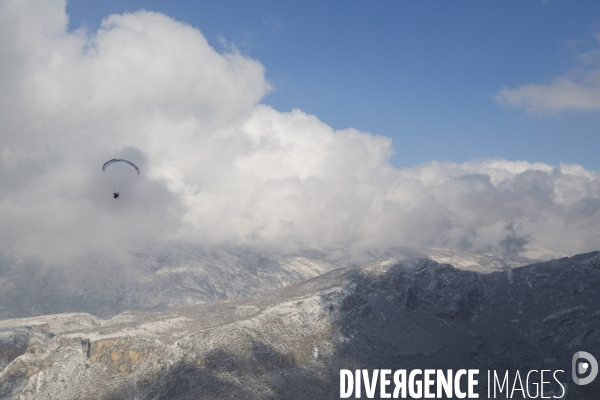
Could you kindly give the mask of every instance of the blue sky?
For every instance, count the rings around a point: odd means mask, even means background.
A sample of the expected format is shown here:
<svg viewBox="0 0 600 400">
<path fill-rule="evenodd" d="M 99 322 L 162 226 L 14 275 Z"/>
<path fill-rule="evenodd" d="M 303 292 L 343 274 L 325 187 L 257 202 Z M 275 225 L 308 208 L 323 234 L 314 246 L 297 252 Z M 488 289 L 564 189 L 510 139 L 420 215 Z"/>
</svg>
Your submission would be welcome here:
<svg viewBox="0 0 600 400">
<path fill-rule="evenodd" d="M 542 85 L 579 70 L 593 70 L 594 64 L 581 62 L 581 55 L 600 48 L 597 35 L 600 31 L 600 1 L 515 1 L 493 2 L 467 1 L 456 2 L 360 1 L 335 2 L 279 1 L 215 1 L 211 2 L 126 0 L 96 2 L 72 0 L 67 5 L 71 30 L 84 25 L 94 32 L 103 18 L 111 14 L 142 9 L 160 12 L 198 28 L 216 49 L 231 45 L 262 63 L 275 90 L 261 101 L 281 111 L 299 108 L 337 129 L 349 127 L 393 138 L 395 153 L 391 163 L 398 167 L 412 166 L 435 159 L 459 162 L 498 156 L 511 160 L 540 161 L 555 165 L 560 162 L 581 164 L 588 170 L 600 170 L 598 151 L 600 144 L 600 112 L 596 109 L 585 111 L 566 109 L 547 114 L 527 113 L 525 109 L 501 104 L 493 98 L 502 87 L 515 88 L 529 84 Z"/>
</svg>

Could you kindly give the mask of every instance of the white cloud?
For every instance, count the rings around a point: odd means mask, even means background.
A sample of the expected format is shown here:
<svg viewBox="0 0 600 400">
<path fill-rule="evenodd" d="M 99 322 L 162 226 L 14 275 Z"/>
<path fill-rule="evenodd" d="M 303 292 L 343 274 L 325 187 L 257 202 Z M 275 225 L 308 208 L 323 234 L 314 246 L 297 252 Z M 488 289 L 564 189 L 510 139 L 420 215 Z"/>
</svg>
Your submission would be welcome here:
<svg viewBox="0 0 600 400">
<path fill-rule="evenodd" d="M 575 56 L 586 69 L 573 70 L 567 75 L 553 78 L 550 82 L 543 84 L 527 84 L 514 88 L 504 87 L 497 92 L 494 97 L 498 103 L 515 108 L 523 108 L 528 113 L 544 116 L 553 115 L 566 111 L 576 111 L 580 112 L 600 110 L 600 71 L 597 67 L 600 59 L 600 51 L 596 48 L 589 51 L 580 53 Z M 600 44 L 600 35 L 596 35 L 596 39 Z"/>
<path fill-rule="evenodd" d="M 0 11 L 1 52 L 0 65 L 8 89 L 0 92 L 0 182 L 0 250 L 13 257 L 39 257 L 50 263 L 63 263 L 95 253 L 119 256 L 142 245 L 173 240 L 205 244 L 234 244 L 274 250 L 289 250 L 308 245 L 344 245 L 356 253 L 398 246 L 431 246 L 480 249 L 497 248 L 507 238 L 529 237 L 530 243 L 563 252 L 593 250 L 600 238 L 600 175 L 576 165 L 553 166 L 495 159 L 458 164 L 433 162 L 400 171 L 390 166 L 391 139 L 350 129 L 338 131 L 300 110 L 284 113 L 258 103 L 270 89 L 261 64 L 235 51 L 221 54 L 212 49 L 198 30 L 157 13 L 143 12 L 107 17 L 98 32 L 67 32 L 63 1 L 12 1 L 3 2 Z M 143 175 L 129 179 L 119 200 L 112 200 L 111 188 L 99 166 L 112 157 L 130 158 L 140 166 Z"/>
</svg>

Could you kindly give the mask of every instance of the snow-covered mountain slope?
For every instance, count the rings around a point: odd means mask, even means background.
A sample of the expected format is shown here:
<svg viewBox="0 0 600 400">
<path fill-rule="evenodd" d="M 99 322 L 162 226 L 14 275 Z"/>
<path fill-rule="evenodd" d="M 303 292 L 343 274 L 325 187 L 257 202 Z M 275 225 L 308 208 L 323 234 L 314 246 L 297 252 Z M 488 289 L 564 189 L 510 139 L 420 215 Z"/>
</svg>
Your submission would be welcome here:
<svg viewBox="0 0 600 400">
<path fill-rule="evenodd" d="M 149 309 L 237 298 L 252 295 L 261 290 L 282 287 L 309 279 L 339 267 L 320 258 L 296 254 L 262 253 L 246 249 L 216 248 L 209 249 L 186 246 L 167 246 L 138 252 L 126 263 L 119 263 L 106 259 L 92 259 L 71 268 L 46 268 L 32 264 L 13 265 L 0 276 L 0 319 L 55 313 L 74 312 L 87 312 L 104 318 L 129 309 Z"/>
<path fill-rule="evenodd" d="M 68 312 L 85 312 L 106 318 L 125 310 L 154 309 L 238 298 L 253 295 L 265 290 L 283 287 L 310 279 L 337 268 L 355 265 L 356 259 L 370 262 L 384 258 L 402 259 L 414 257 L 423 257 L 454 265 L 458 268 L 486 272 L 491 272 L 533 263 L 533 259 L 439 249 L 393 249 L 381 252 L 352 255 L 344 247 L 310 248 L 290 254 L 269 253 L 237 248 L 206 248 L 187 245 L 164 245 L 136 252 L 128 261 L 116 262 L 110 259 L 89 259 L 75 266 L 62 268 L 50 268 L 31 263 L 0 265 L 0 319 Z M 7 264 L 7 260 L 0 260 L 0 264 Z"/>
<path fill-rule="evenodd" d="M 572 353 L 582 350 L 600 355 L 600 251 L 488 274 L 462 270 L 426 259 L 389 260 L 335 270 L 301 283 L 266 291 L 249 298 L 177 307 L 159 311 L 129 311 L 104 321 L 86 314 L 67 314 L 0 321 L 0 355 L 6 366 L 0 373 L 0 397 L 12 399 L 67 398 L 90 399 L 179 399 L 192 398 L 215 399 L 339 399 L 339 372 L 340 368 L 355 369 L 473 368 L 507 370 L 562 369 L 568 372 L 560 377 L 570 399 L 596 399 L 600 389 L 598 380 L 587 386 L 575 386 L 569 378 Z M 549 385 L 545 397 L 561 387 Z M 486 398 L 482 384 L 480 398 Z"/>
<path fill-rule="evenodd" d="M 542 249 L 533 249 L 525 253 L 525 255 L 517 255 L 509 256 L 490 253 L 479 253 L 460 251 L 449 249 L 420 249 L 419 252 L 425 257 L 441 263 L 448 263 L 459 269 L 470 270 L 478 272 L 487 273 L 504 270 L 531 264 L 536 262 L 543 261 L 565 257 L 564 254 L 557 253 Z"/>
</svg>

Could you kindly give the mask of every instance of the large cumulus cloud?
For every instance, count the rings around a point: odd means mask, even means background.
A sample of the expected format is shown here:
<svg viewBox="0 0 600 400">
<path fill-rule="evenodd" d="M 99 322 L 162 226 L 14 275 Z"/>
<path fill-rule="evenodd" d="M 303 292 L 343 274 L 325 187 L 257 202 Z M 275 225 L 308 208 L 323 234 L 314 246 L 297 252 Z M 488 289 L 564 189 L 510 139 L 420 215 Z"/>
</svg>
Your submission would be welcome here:
<svg viewBox="0 0 600 400">
<path fill-rule="evenodd" d="M 107 17 L 97 32 L 68 31 L 64 1 L 7 1 L 0 4 L 0 81 L 6 89 L 0 92 L 0 209 L 0 246 L 3 252 L 17 258 L 38 257 L 53 263 L 64 263 L 93 254 L 112 254 L 116 257 L 152 243 L 174 241 L 210 245 L 240 245 L 269 250 L 288 251 L 311 245 L 341 245 L 357 253 L 399 246 L 446 247 L 475 250 L 518 251 L 531 244 L 562 252 L 594 250 L 600 237 L 600 175 L 576 165 L 549 166 L 545 164 L 489 159 L 458 164 L 434 162 L 399 170 L 390 165 L 391 139 L 350 129 L 335 131 L 316 117 L 295 109 L 285 114 L 258 102 L 271 89 L 261 63 L 235 51 L 220 53 L 211 48 L 199 30 L 159 14 L 145 11 Z M 113 200 L 100 166 L 113 156 L 131 159 L 142 168 L 142 176 L 131 178 L 118 201 Z"/>
</svg>

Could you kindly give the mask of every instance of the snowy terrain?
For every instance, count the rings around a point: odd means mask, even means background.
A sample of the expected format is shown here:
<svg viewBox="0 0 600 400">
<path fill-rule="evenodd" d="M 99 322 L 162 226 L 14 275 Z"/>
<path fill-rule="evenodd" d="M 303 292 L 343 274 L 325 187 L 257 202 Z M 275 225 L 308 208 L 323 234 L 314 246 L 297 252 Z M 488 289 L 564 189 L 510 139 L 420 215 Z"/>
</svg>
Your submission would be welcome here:
<svg viewBox="0 0 600 400">
<path fill-rule="evenodd" d="M 434 250 L 396 249 L 374 254 L 351 255 L 344 247 L 326 248 L 310 248 L 290 254 L 269 253 L 237 248 L 205 248 L 186 245 L 165 245 L 135 252 L 128 261 L 115 262 L 109 259 L 87 259 L 74 266 L 59 268 L 44 267 L 33 262 L 16 264 L 0 259 L 0 319 L 70 312 L 86 312 L 100 317 L 107 318 L 126 310 L 154 309 L 238 298 L 256 294 L 263 290 L 278 288 L 310 279 L 337 268 L 356 265 L 360 259 L 364 263 L 386 258 L 403 259 L 409 257 L 426 257 L 440 262 L 453 264 L 458 268 L 489 272 L 532 263 L 535 259 L 463 252 L 452 250 Z"/>
<path fill-rule="evenodd" d="M 385 260 L 361 266 L 337 269 L 310 280 L 278 289 L 265 290 L 256 296 L 152 311 L 127 311 L 109 319 L 101 319 L 85 313 L 74 313 L 0 321 L 0 359 L 4 368 L 0 374 L 0 397 L 11 399 L 69 398 L 88 399 L 183 399 L 187 398 L 294 399 L 320 399 L 339 398 L 339 368 L 466 368 L 526 370 L 540 368 L 570 370 L 571 355 L 581 350 L 600 355 L 600 251 L 486 274 L 462 270 L 427 259 Z M 562 381 L 569 399 L 596 399 L 600 388 L 598 381 L 586 386 L 573 385 L 568 373 Z M 557 387 L 548 386 L 546 396 Z"/>
</svg>

